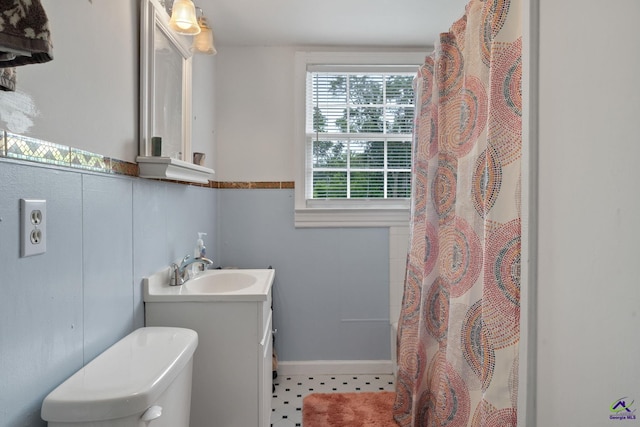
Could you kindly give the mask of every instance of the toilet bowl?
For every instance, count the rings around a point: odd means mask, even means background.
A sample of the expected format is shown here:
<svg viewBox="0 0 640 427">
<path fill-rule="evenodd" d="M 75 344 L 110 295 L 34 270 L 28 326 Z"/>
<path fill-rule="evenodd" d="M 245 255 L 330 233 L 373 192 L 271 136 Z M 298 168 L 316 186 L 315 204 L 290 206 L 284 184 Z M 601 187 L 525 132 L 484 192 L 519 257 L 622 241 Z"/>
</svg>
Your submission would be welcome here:
<svg viewBox="0 0 640 427">
<path fill-rule="evenodd" d="M 44 399 L 41 410 L 41 417 L 52 427 L 189 427 L 193 354 L 198 344 L 197 332 L 189 329 L 166 327 L 147 327 L 136 330 L 106 350 L 56 388 Z"/>
</svg>

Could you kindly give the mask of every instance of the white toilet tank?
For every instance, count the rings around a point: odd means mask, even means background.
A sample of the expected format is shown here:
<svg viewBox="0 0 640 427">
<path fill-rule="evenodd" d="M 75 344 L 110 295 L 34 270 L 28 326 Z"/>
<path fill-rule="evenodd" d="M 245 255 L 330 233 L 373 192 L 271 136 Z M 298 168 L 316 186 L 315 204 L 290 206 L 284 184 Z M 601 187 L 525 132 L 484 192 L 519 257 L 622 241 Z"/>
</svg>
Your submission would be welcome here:
<svg viewBox="0 0 640 427">
<path fill-rule="evenodd" d="M 51 392 L 43 401 L 41 416 L 52 427 L 189 427 L 193 355 L 198 343 L 197 333 L 190 329 L 166 327 L 147 327 L 138 329 L 109 348 Z"/>
</svg>

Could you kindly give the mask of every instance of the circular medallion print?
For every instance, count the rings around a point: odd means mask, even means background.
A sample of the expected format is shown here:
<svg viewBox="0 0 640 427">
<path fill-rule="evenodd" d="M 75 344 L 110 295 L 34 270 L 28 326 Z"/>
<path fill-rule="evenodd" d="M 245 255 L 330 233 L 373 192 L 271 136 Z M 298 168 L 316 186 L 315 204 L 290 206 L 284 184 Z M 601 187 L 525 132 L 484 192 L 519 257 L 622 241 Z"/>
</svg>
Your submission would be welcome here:
<svg viewBox="0 0 640 427">
<path fill-rule="evenodd" d="M 424 346 L 419 342 L 417 334 L 417 328 L 410 326 L 407 328 L 402 327 L 400 336 L 402 345 L 399 346 L 398 353 L 398 367 L 399 371 L 404 372 L 405 376 L 415 381 L 425 369 L 426 363 L 426 356 Z"/>
<path fill-rule="evenodd" d="M 419 105 L 430 105 L 432 101 L 434 74 L 434 60 L 432 56 L 430 56 L 425 59 L 425 63 L 419 68 L 419 76 L 420 80 L 417 83 L 418 89 L 417 94 Z"/>
<path fill-rule="evenodd" d="M 505 23 L 508 13 L 510 4 L 510 0 L 486 0 L 482 12 L 482 23 L 480 26 L 481 35 L 480 36 L 483 62 L 487 65 L 489 65 L 491 56 L 491 50 L 493 41 Z"/>
<path fill-rule="evenodd" d="M 438 277 L 430 287 L 426 297 L 424 313 L 426 328 L 430 335 L 440 342 L 445 341 L 447 337 L 449 314 L 449 302 L 450 296 L 448 287 L 445 281 Z"/>
<path fill-rule="evenodd" d="M 517 342 L 519 338 L 520 298 L 521 235 L 520 219 L 517 219 L 503 225 L 489 234 L 487 241 L 486 261 L 485 266 L 485 286 L 483 302 L 484 322 L 490 330 L 493 345 L 496 350 L 509 346 Z"/>
<path fill-rule="evenodd" d="M 395 420 L 401 423 L 399 425 L 406 425 L 404 421 L 409 421 L 411 410 L 412 395 L 411 391 L 414 381 L 407 377 L 406 373 L 399 369 L 397 374 L 396 385 L 396 396 L 393 408 Z"/>
<path fill-rule="evenodd" d="M 437 69 L 437 76 L 440 103 L 445 103 L 449 101 L 458 94 L 462 83 L 463 69 L 463 56 L 452 34 L 448 33 L 443 33 L 440 38 L 441 48 L 439 55 L 436 59 Z"/>
<path fill-rule="evenodd" d="M 432 198 L 435 210 L 439 217 L 441 223 L 451 220 L 454 212 L 457 184 L 457 159 L 450 155 L 440 153 L 438 161 L 438 168 L 432 184 Z"/>
<path fill-rule="evenodd" d="M 458 153 L 458 158 L 468 153 L 476 142 L 480 134 L 485 128 L 487 120 L 487 108 L 488 102 L 487 93 L 481 80 L 474 76 L 468 76 L 465 80 L 464 87 L 462 91 L 461 102 L 460 146 L 463 147 Z"/>
<path fill-rule="evenodd" d="M 431 223 L 426 223 L 425 240 L 425 247 L 424 270 L 424 275 L 427 276 L 432 272 L 438 258 L 439 252 L 439 240 L 438 233 L 436 229 Z"/>
<path fill-rule="evenodd" d="M 412 221 L 422 221 L 426 220 L 426 210 L 428 194 L 428 178 L 426 166 L 426 162 L 417 162 L 412 175 L 412 197 L 413 209 L 412 214 L 413 216 Z"/>
<path fill-rule="evenodd" d="M 439 264 L 441 276 L 447 281 L 452 298 L 461 296 L 469 290 L 477 280 L 481 271 L 482 261 L 482 253 L 479 236 L 463 218 L 456 216 L 454 220 L 441 228 L 440 245 L 440 260 Z"/>
<path fill-rule="evenodd" d="M 481 400 L 475 410 L 470 427 L 517 427 L 517 412 L 515 408 L 508 408 L 498 409 L 485 400 Z"/>
<path fill-rule="evenodd" d="M 488 120 L 488 142 L 494 147 L 503 166 L 508 165 L 520 159 L 522 151 L 522 96 L 521 83 L 522 77 L 521 42 L 520 38 L 503 50 L 493 61 L 493 66 L 496 70 L 493 74 L 490 99 L 490 112 Z"/>
<path fill-rule="evenodd" d="M 421 414 L 420 422 L 426 421 L 425 417 L 434 417 L 434 419 L 429 419 L 429 423 L 421 425 L 437 426 L 458 427 L 467 426 L 470 416 L 470 399 L 469 392 L 465 383 L 460 375 L 455 369 L 446 359 L 443 354 L 439 351 L 435 356 L 429 369 L 428 377 L 431 383 L 429 395 L 422 395 L 420 399 L 420 406 L 429 409 Z"/>
<path fill-rule="evenodd" d="M 522 78 L 522 39 L 520 38 L 511 44 L 502 52 L 497 57 L 492 64 L 492 72 L 494 73 L 492 78 L 491 99 L 492 119 L 493 125 L 500 125 L 515 135 L 521 135 L 522 129 L 522 90 L 521 86 Z"/>
<path fill-rule="evenodd" d="M 478 214 L 484 218 L 494 205 L 498 197 L 502 182 L 502 168 L 497 152 L 490 146 L 477 158 L 472 179 L 472 196 L 475 208 Z"/>
<path fill-rule="evenodd" d="M 485 129 L 487 121 L 487 106 L 488 100 L 486 91 L 480 79 L 474 76 L 467 76 L 464 80 L 464 84 L 460 92 L 460 96 L 445 105 L 444 112 L 445 131 L 443 133 L 446 146 L 448 151 L 452 153 L 458 158 L 462 158 L 470 152 L 476 143 L 481 132 Z"/>
<path fill-rule="evenodd" d="M 464 358 L 473 371 L 481 381 L 482 385 L 482 390 L 485 391 L 491 381 L 495 367 L 495 353 L 489 338 L 490 331 L 486 328 L 482 319 L 482 302 L 478 301 L 468 309 L 462 326 L 461 343 Z"/>
<path fill-rule="evenodd" d="M 418 319 L 421 296 L 421 279 L 422 275 L 418 272 L 416 272 L 414 266 L 408 265 L 407 270 L 402 302 L 402 310 L 403 322 L 412 323 Z"/>
</svg>

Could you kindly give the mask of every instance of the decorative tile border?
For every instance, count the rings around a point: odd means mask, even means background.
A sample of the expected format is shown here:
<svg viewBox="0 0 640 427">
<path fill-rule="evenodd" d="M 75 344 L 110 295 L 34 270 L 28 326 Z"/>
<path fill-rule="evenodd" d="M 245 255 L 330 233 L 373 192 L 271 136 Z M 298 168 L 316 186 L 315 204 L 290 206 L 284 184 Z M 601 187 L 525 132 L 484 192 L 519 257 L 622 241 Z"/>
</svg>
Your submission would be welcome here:
<svg viewBox="0 0 640 427">
<path fill-rule="evenodd" d="M 89 171 L 103 173 L 133 176 L 138 176 L 138 168 L 137 164 L 111 158 L 79 149 L 46 141 L 20 135 L 0 130 L 0 157 L 8 158 Z"/>
<path fill-rule="evenodd" d="M 5 132 L 5 153 L 6 157 L 55 165 L 60 166 L 70 166 L 70 147 L 60 145 L 27 137 L 17 135 Z"/>
<path fill-rule="evenodd" d="M 135 177 L 139 177 L 139 170 L 137 164 L 104 156 L 79 149 L 8 132 L 0 129 L 0 158 L 8 158 L 89 171 L 102 173 L 123 175 Z M 218 189 L 294 189 L 294 181 L 256 182 L 229 182 L 211 181 L 207 184 L 202 184 L 168 180 L 160 180 L 183 184 Z"/>
<path fill-rule="evenodd" d="M 223 189 L 294 189 L 294 182 L 285 181 L 281 182 L 277 181 L 275 182 L 218 182 L 218 188 Z"/>
<path fill-rule="evenodd" d="M 164 181 L 173 182 L 188 185 L 197 186 L 215 189 L 294 189 L 294 182 L 285 181 L 281 182 L 251 182 L 237 181 L 233 182 L 227 181 L 211 181 L 207 184 L 194 183 L 170 180 L 161 180 Z"/>
<path fill-rule="evenodd" d="M 111 158 L 110 163 L 111 169 L 114 173 L 124 175 L 133 176 L 138 177 L 139 173 L 138 165 L 136 163 L 132 163 L 116 159 Z"/>
<path fill-rule="evenodd" d="M 110 164 L 110 158 L 74 148 L 70 148 L 70 162 L 71 167 L 88 170 L 99 172 L 111 171 Z"/>
</svg>

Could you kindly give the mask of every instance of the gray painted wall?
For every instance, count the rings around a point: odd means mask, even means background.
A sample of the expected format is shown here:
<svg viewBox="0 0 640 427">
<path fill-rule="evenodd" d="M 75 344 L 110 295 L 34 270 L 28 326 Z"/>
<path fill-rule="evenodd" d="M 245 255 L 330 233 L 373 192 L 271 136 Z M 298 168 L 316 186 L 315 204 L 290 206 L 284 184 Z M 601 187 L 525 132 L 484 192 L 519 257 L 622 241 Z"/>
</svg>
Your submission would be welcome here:
<svg viewBox="0 0 640 427">
<path fill-rule="evenodd" d="M 215 241 L 216 190 L 152 181 L 47 168 L 0 160 L 0 427 L 44 425 L 39 415 L 42 399 L 56 386 L 112 344 L 136 328 L 143 326 L 142 278 L 166 266 L 174 260 L 192 251 L 199 230 L 207 233 L 211 241 Z M 20 259 L 19 230 L 19 198 L 39 198 L 47 200 L 47 253 Z"/>
<path fill-rule="evenodd" d="M 274 325 L 278 330 L 277 347 L 281 360 L 389 360 L 388 281 L 388 233 L 386 229 L 294 229 L 293 224 L 293 190 L 216 190 L 145 180 L 50 168 L 0 159 L 0 370 L 0 427 L 44 425 L 39 416 L 41 402 L 48 392 L 116 341 L 144 323 L 141 279 L 192 251 L 198 230 L 207 232 L 208 253 L 219 265 L 246 268 L 276 268 L 274 296 Z M 25 258 L 19 257 L 19 198 L 47 199 L 48 242 L 46 254 Z"/>
<path fill-rule="evenodd" d="M 293 190 L 219 190 L 219 239 L 221 258 L 217 260 L 221 265 L 245 268 L 262 268 L 272 265 L 276 270 L 275 286 L 273 294 L 274 327 L 278 329 L 276 343 L 279 359 L 288 361 L 323 360 L 390 360 L 389 332 L 389 253 L 388 228 L 360 228 L 294 229 Z"/>
<path fill-rule="evenodd" d="M 640 168 L 637 163 L 640 156 L 640 86 L 636 78 L 640 72 L 640 35 L 636 25 L 640 10 L 640 1 L 624 0 L 607 3 L 595 2 L 542 0 L 534 3 L 539 9 L 539 61 L 539 98 L 537 108 L 539 112 L 539 134 L 538 279 L 537 288 L 538 320 L 536 416 L 538 426 L 570 426 L 593 427 L 637 425 L 639 420 L 610 418 L 617 399 L 623 398 L 637 417 L 640 400 L 640 342 L 637 335 L 640 322 L 640 283 L 638 271 L 640 232 Z"/>
<path fill-rule="evenodd" d="M 221 264 L 245 267 L 275 266 L 274 321 L 279 331 L 276 343 L 281 360 L 389 360 L 388 293 L 388 231 L 384 229 L 293 229 L 293 190 L 215 190 L 160 182 L 50 168 L 0 158 L 0 427 L 41 426 L 40 405 L 46 394 L 115 341 L 144 323 L 141 279 L 192 251 L 198 230 L 207 232 L 208 254 Z M 133 162 L 137 153 L 138 61 L 138 0 L 127 0 L 117 8 L 110 2 L 77 2 L 67 6 L 53 0 L 42 0 L 50 21 L 54 38 L 54 61 L 18 69 L 18 91 L 0 94 L 0 129 Z M 216 114 L 212 81 L 217 73 L 212 57 L 195 57 L 194 62 L 194 106 L 193 149 L 208 153 L 207 162 L 215 160 L 214 133 Z M 48 249 L 45 255 L 19 258 L 19 198 L 47 199 Z M 221 180 L 262 181 L 293 180 L 289 173 L 279 176 L 281 168 L 270 165 L 278 179 L 265 172 L 256 177 L 246 170 L 237 178 L 217 176 Z M 78 38 L 78 31 L 66 22 L 90 22 L 91 31 Z M 251 149 L 272 153 L 271 142 Z M 288 152 L 272 155 L 287 160 Z"/>
</svg>

